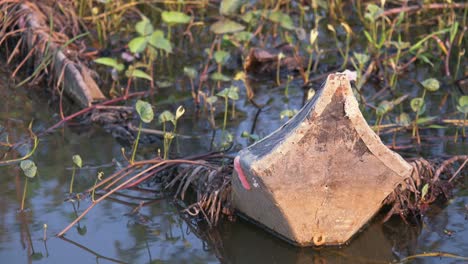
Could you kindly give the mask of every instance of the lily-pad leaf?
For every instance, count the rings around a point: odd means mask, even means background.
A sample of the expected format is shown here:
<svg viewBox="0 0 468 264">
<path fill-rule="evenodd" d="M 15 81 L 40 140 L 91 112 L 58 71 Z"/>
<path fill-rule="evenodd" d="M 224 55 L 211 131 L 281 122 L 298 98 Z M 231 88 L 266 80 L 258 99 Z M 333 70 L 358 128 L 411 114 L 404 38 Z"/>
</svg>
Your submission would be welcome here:
<svg viewBox="0 0 468 264">
<path fill-rule="evenodd" d="M 172 45 L 170 41 L 164 37 L 164 32 L 160 30 L 155 30 L 149 38 L 149 41 L 150 45 L 158 49 L 161 49 L 169 53 L 172 53 Z"/>
<path fill-rule="evenodd" d="M 81 168 L 82 166 L 82 160 L 80 155 L 73 155 L 72 159 L 74 164 L 78 167 Z"/>
<path fill-rule="evenodd" d="M 136 31 L 142 36 L 147 36 L 151 34 L 153 34 L 152 33 L 154 29 L 149 19 L 145 17 L 143 17 L 141 18 L 143 19 L 136 23 L 135 28 Z"/>
<path fill-rule="evenodd" d="M 233 33 L 241 31 L 245 29 L 245 26 L 242 25 L 234 21 L 228 19 L 224 19 L 218 21 L 211 25 L 210 29 L 213 33 L 218 34 L 222 34 Z"/>
<path fill-rule="evenodd" d="M 436 91 L 440 88 L 440 84 L 438 80 L 434 78 L 430 78 L 428 79 L 427 79 L 422 82 L 421 83 L 423 87 L 427 90 L 431 92 L 435 92 Z"/>
<path fill-rule="evenodd" d="M 233 34 L 233 38 L 239 42 L 247 42 L 251 40 L 253 36 L 253 33 L 245 31 L 241 31 Z"/>
<path fill-rule="evenodd" d="M 420 97 L 416 97 L 418 98 L 413 98 L 410 102 L 411 109 L 415 112 L 418 112 L 424 105 L 424 99 Z"/>
<path fill-rule="evenodd" d="M 158 120 L 159 118 L 159 123 L 169 122 L 173 122 L 175 119 L 174 115 L 170 112 L 170 111 L 166 110 L 164 111 L 160 114 Z"/>
<path fill-rule="evenodd" d="M 137 38 L 133 38 L 128 44 L 129 50 L 133 53 L 140 53 L 144 51 L 147 45 L 147 43 L 148 41 L 146 37 L 135 37 Z"/>
<path fill-rule="evenodd" d="M 461 96 L 458 100 L 458 104 L 463 107 L 468 105 L 468 95 L 463 95 L 465 96 Z"/>
<path fill-rule="evenodd" d="M 33 178 L 36 176 L 37 172 L 37 168 L 34 162 L 30 160 L 23 160 L 20 164 L 21 169 L 22 169 L 24 174 L 29 178 Z"/>
<path fill-rule="evenodd" d="M 217 63 L 223 65 L 229 60 L 230 56 L 229 52 L 227 52 L 223 50 L 219 50 L 215 52 L 214 53 L 214 58 L 216 62 Z"/>
<path fill-rule="evenodd" d="M 146 123 L 150 123 L 153 119 L 154 118 L 154 114 L 153 110 L 151 106 L 152 105 L 147 102 L 142 100 L 138 100 L 136 103 L 135 107 L 138 114 L 141 120 Z"/>
<path fill-rule="evenodd" d="M 118 62 L 116 59 L 107 57 L 100 57 L 102 58 L 95 59 L 94 62 L 100 64 L 112 67 L 118 71 L 120 71 L 124 70 L 125 67 L 124 64 Z"/>
<path fill-rule="evenodd" d="M 138 69 L 134 69 L 131 73 L 130 77 L 144 79 L 151 81 L 152 81 L 152 77 L 143 71 Z"/>
<path fill-rule="evenodd" d="M 397 124 L 401 126 L 406 127 L 410 125 L 411 123 L 411 121 L 409 115 L 406 113 L 401 113 L 396 119 Z"/>
<path fill-rule="evenodd" d="M 185 75 L 191 79 L 195 79 L 197 77 L 198 73 L 194 68 L 190 67 L 184 67 L 184 69 L 183 70 Z"/>
<path fill-rule="evenodd" d="M 281 26 L 282 27 L 286 29 L 291 30 L 295 29 L 294 23 L 289 15 L 280 11 L 274 11 L 270 10 L 272 11 L 267 12 L 266 18 L 275 23 L 279 23 Z"/>
<path fill-rule="evenodd" d="M 185 24 L 190 22 L 191 18 L 191 17 L 182 12 L 174 11 L 163 11 L 162 14 L 162 20 L 166 23 L 170 25 L 177 24 Z"/>
<path fill-rule="evenodd" d="M 221 15 L 226 16 L 232 16 L 237 14 L 240 8 L 244 1 L 245 0 L 222 0 L 220 4 L 219 11 Z"/>
<path fill-rule="evenodd" d="M 218 100 L 217 96 L 211 96 L 207 98 L 206 101 L 208 104 L 213 105 L 215 102 L 216 104 L 217 98 Z"/>
<path fill-rule="evenodd" d="M 214 73 L 210 76 L 212 80 L 217 81 L 221 81 L 226 82 L 232 80 L 229 77 L 221 73 L 217 72 Z"/>
<path fill-rule="evenodd" d="M 226 98 L 226 97 L 234 101 L 235 101 L 239 99 L 239 95 L 238 92 L 239 88 L 236 86 L 231 86 L 231 87 L 223 89 L 223 90 L 217 93 L 217 96 L 223 97 Z"/>
</svg>

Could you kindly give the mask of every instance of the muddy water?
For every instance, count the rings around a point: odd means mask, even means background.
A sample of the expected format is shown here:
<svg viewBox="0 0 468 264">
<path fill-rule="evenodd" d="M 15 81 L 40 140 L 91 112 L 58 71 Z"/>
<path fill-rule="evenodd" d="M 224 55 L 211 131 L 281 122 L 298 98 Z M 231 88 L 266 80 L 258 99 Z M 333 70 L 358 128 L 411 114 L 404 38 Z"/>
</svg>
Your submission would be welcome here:
<svg viewBox="0 0 468 264">
<path fill-rule="evenodd" d="M 90 196 L 76 203 L 66 201 L 71 173 L 71 155 L 80 154 L 86 166 L 77 173 L 75 191 L 82 191 L 93 184 L 97 173 L 101 171 L 108 175 L 115 171 L 122 162 L 120 153 L 122 145 L 99 127 L 81 127 L 72 125 L 41 138 L 39 147 L 32 157 L 38 167 L 39 175 L 29 186 L 25 212 L 19 212 L 24 176 L 17 165 L 0 166 L 0 263 L 9 263 L 218 263 L 388 263 L 410 255 L 426 252 L 445 252 L 466 256 L 468 251 L 468 190 L 465 185 L 456 190 L 455 198 L 440 207 L 433 207 L 424 219 L 422 227 L 407 226 L 397 218 L 381 225 L 379 216 L 346 247 L 321 249 L 308 248 L 304 249 L 295 248 L 244 221 L 224 222 L 215 230 L 207 230 L 200 226 L 184 221 L 171 199 L 162 199 L 159 194 L 149 193 L 144 197 L 153 201 L 151 205 L 143 208 L 136 214 L 131 212 L 138 203 L 124 204 L 110 200 L 105 201 L 94 209 L 62 239 L 54 236 L 91 203 Z M 40 92 L 31 92 L 26 88 L 15 88 L 8 76 L 10 72 L 0 71 L 0 78 L 0 135 L 1 141 L 17 142 L 28 138 L 27 125 L 34 119 L 33 130 L 40 131 L 50 126 L 59 119 L 54 110 L 48 108 L 47 97 Z M 283 88 L 266 90 L 274 84 L 266 82 L 254 84 L 259 104 L 274 98 L 273 102 L 260 113 L 254 127 L 256 109 L 244 100 L 237 101 L 238 118 L 228 124 L 238 143 L 237 149 L 250 143 L 239 137 L 243 131 L 252 131 L 261 136 L 265 136 L 286 121 L 279 118 L 282 109 L 299 109 L 303 95 L 302 90 L 293 84 L 286 100 Z M 197 136 L 196 138 L 179 142 L 179 149 L 186 154 L 207 151 L 211 141 L 211 132 L 207 123 L 187 114 L 179 127 L 182 134 Z M 424 148 L 424 156 L 441 156 L 467 152 L 467 144 L 439 140 Z M 413 263 L 458 263 L 454 258 L 426 258 Z M 426 133 L 426 136 L 443 136 L 447 131 L 441 130 Z M 20 154 L 26 154 L 31 147 L 30 143 L 20 148 Z M 48 225 L 44 242 L 44 224 Z M 416 154 L 409 150 L 405 151 L 408 156 Z M 10 153 L 6 159 L 16 158 Z M 149 146 L 153 152 L 158 146 Z"/>
</svg>

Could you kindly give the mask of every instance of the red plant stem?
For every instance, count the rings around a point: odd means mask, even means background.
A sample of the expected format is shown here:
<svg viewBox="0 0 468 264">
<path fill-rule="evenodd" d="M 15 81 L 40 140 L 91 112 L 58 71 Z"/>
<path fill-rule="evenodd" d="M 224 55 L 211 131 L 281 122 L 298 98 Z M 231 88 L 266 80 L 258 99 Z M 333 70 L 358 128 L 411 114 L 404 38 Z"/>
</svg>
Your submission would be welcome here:
<svg viewBox="0 0 468 264">
<path fill-rule="evenodd" d="M 78 222 L 95 206 L 100 202 L 122 188 L 129 185 L 133 181 L 134 181 L 143 175 L 146 175 L 142 178 L 146 179 L 149 176 L 144 174 L 160 166 L 173 163 L 182 163 L 195 164 L 207 166 L 211 167 L 212 166 L 201 162 L 185 160 L 162 160 L 146 169 L 142 171 L 136 175 L 130 178 L 113 189 L 106 193 L 98 199 L 96 200 L 85 210 L 72 222 L 65 228 L 59 233 L 56 235 L 59 237 L 63 236 L 64 234 Z M 152 162 L 147 162 L 150 164 Z"/>
</svg>

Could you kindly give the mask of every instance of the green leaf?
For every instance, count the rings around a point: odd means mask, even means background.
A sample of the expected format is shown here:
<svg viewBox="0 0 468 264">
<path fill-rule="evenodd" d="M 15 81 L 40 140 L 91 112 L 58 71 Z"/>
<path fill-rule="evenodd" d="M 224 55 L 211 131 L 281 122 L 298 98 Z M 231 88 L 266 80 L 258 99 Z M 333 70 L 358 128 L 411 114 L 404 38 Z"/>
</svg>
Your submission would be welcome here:
<svg viewBox="0 0 468 264">
<path fill-rule="evenodd" d="M 104 57 L 100 57 L 102 58 L 95 59 L 94 62 L 100 64 L 104 65 L 109 66 L 116 69 L 118 71 L 122 71 L 124 68 L 125 67 L 124 64 L 118 63 L 114 58 Z"/>
<path fill-rule="evenodd" d="M 468 105 L 468 95 L 463 95 L 465 96 L 461 96 L 458 100 L 458 104 L 463 107 Z"/>
<path fill-rule="evenodd" d="M 149 123 L 153 120 L 154 116 L 154 114 L 151 104 L 142 100 L 138 100 L 136 103 L 135 107 L 138 114 L 141 120 L 145 123 Z"/>
<path fill-rule="evenodd" d="M 215 103 L 217 100 L 217 96 L 211 96 L 207 98 L 206 101 L 208 103 L 211 105 Z"/>
<path fill-rule="evenodd" d="M 239 88 L 236 86 L 231 86 L 228 90 L 227 97 L 228 95 L 228 98 L 234 101 L 239 100 L 239 96 L 238 92 Z"/>
<path fill-rule="evenodd" d="M 34 162 L 30 160 L 23 160 L 22 162 L 21 160 L 20 166 L 23 171 L 24 174 L 29 178 L 33 178 L 35 177 L 37 172 L 37 168 Z"/>
<path fill-rule="evenodd" d="M 280 114 L 280 118 L 281 120 L 285 118 L 285 117 L 290 118 L 294 116 L 297 112 L 297 110 L 286 109 L 286 110 L 281 111 Z"/>
<path fill-rule="evenodd" d="M 459 112 L 464 114 L 468 114 L 468 105 L 463 106 L 459 105 L 456 106 L 456 107 Z"/>
<path fill-rule="evenodd" d="M 144 79 L 151 81 L 152 81 L 152 77 L 143 71 L 138 69 L 134 69 L 131 73 L 130 77 Z"/>
<path fill-rule="evenodd" d="M 432 121 L 437 119 L 437 116 L 432 116 L 434 117 L 427 116 L 429 117 L 420 117 L 417 122 L 417 124 L 423 124 L 428 123 Z"/>
<path fill-rule="evenodd" d="M 424 103 L 424 99 L 420 97 L 419 97 L 412 99 L 410 103 L 411 109 L 415 112 L 417 112 L 423 107 Z"/>
<path fill-rule="evenodd" d="M 219 51 L 214 52 L 214 58 L 217 64 L 219 64 L 224 65 L 229 59 L 230 58 L 230 54 L 227 52 L 223 50 L 219 50 Z"/>
<path fill-rule="evenodd" d="M 183 70 L 185 75 L 191 79 L 195 79 L 197 77 L 198 73 L 194 68 L 190 67 L 184 67 Z"/>
<path fill-rule="evenodd" d="M 369 4 L 366 9 L 366 11 L 364 17 L 366 19 L 370 22 L 373 23 L 383 12 L 383 10 L 378 6 L 374 4 Z"/>
<path fill-rule="evenodd" d="M 73 155 L 72 159 L 74 164 L 78 167 L 81 168 L 82 166 L 82 160 L 80 156 L 81 155 Z"/>
<path fill-rule="evenodd" d="M 239 9 L 243 3 L 245 1 L 243 0 L 222 0 L 220 4 L 219 11 L 221 15 L 226 16 L 232 16 L 238 14 Z"/>
<path fill-rule="evenodd" d="M 431 92 L 435 92 L 436 91 L 440 88 L 440 84 L 438 80 L 434 78 L 430 78 L 428 79 L 427 79 L 422 82 L 421 83 L 423 87 L 427 90 Z"/>
<path fill-rule="evenodd" d="M 356 60 L 358 63 L 358 65 L 364 65 L 369 61 L 370 57 L 370 56 L 364 53 L 358 53 L 354 52 L 353 55 L 353 56 Z"/>
<path fill-rule="evenodd" d="M 210 77 L 212 80 L 217 81 L 221 81 L 226 82 L 232 80 L 229 77 L 221 73 L 217 72 L 213 73 Z"/>
<path fill-rule="evenodd" d="M 245 28 L 244 26 L 238 23 L 228 19 L 224 19 L 218 21 L 211 25 L 210 29 L 213 33 L 218 34 L 222 34 L 238 32 L 244 30 Z"/>
<path fill-rule="evenodd" d="M 164 37 L 164 32 L 160 30 L 155 30 L 149 38 L 149 42 L 151 46 L 155 47 L 155 48 L 164 50 L 169 53 L 172 53 L 172 45 L 170 41 Z"/>
<path fill-rule="evenodd" d="M 424 62 L 428 64 L 432 67 L 434 67 L 433 63 L 431 62 L 427 56 L 423 54 L 419 54 L 418 56 L 417 54 L 417 58 L 421 59 Z"/>
<path fill-rule="evenodd" d="M 406 113 L 401 113 L 396 119 L 397 124 L 401 126 L 406 127 L 410 125 L 411 123 L 411 121 L 409 115 Z"/>
<path fill-rule="evenodd" d="M 170 25 L 179 24 L 185 24 L 190 22 L 191 18 L 191 17 L 182 12 L 174 11 L 163 11 L 162 14 L 162 20 L 166 23 Z"/>
<path fill-rule="evenodd" d="M 160 114 L 158 120 L 159 118 L 159 123 L 170 122 L 174 122 L 175 119 L 173 114 L 170 111 L 166 110 L 164 111 Z"/>
<path fill-rule="evenodd" d="M 245 31 L 241 31 L 233 34 L 233 38 L 239 42 L 247 42 L 251 40 L 253 36 L 254 35 L 250 32 Z"/>
<path fill-rule="evenodd" d="M 144 51 L 146 49 L 147 43 L 148 42 L 146 37 L 137 37 L 133 39 L 128 43 L 129 50 L 133 53 L 140 53 Z"/>
<path fill-rule="evenodd" d="M 448 127 L 440 125 L 433 124 L 435 125 L 431 125 L 427 126 L 427 128 L 438 129 L 444 129 Z"/>
<path fill-rule="evenodd" d="M 429 185 L 427 182 L 423 187 L 421 193 L 421 199 L 423 199 L 424 200 L 426 195 L 427 195 L 429 187 Z"/>
<path fill-rule="evenodd" d="M 275 23 L 279 23 L 281 26 L 282 27 L 286 29 L 291 30 L 295 29 L 294 23 L 289 15 L 280 11 L 269 10 L 269 11 L 265 13 L 265 18 Z"/>
<path fill-rule="evenodd" d="M 376 110 L 377 117 L 378 116 L 382 116 L 389 112 L 389 111 L 393 109 L 394 106 L 393 103 L 386 100 L 383 100 L 378 106 Z"/>
<path fill-rule="evenodd" d="M 142 36 L 146 36 L 151 35 L 154 29 L 149 19 L 143 16 L 141 21 L 140 19 L 140 21 L 136 23 L 135 28 L 136 31 Z"/>
</svg>

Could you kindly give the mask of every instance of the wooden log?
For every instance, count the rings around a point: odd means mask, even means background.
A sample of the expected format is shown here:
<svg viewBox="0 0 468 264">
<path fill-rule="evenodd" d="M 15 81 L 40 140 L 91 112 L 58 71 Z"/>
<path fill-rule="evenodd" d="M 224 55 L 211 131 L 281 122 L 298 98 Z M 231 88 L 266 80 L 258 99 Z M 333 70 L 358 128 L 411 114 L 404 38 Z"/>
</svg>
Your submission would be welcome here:
<svg viewBox="0 0 468 264">
<path fill-rule="evenodd" d="M 72 100 L 83 108 L 91 106 L 93 102 L 106 99 L 96 83 L 91 76 L 90 71 L 85 65 L 70 60 L 65 54 L 61 46 L 49 40 L 52 39 L 48 32 L 49 27 L 45 22 L 43 18 L 44 16 L 37 7 L 30 8 L 34 3 L 29 2 L 26 4 L 21 4 L 20 8 L 25 14 L 25 21 L 29 30 L 25 31 L 28 48 L 31 49 L 38 45 L 39 42 L 48 43 L 48 52 L 54 54 L 52 63 L 53 67 L 52 77 L 57 81 L 63 73 L 63 83 L 65 92 Z M 36 49 L 34 55 L 39 61 L 46 56 L 40 49 Z"/>
<path fill-rule="evenodd" d="M 397 154 L 388 149 L 367 124 L 360 111 L 346 74 L 331 74 L 327 79 L 325 86 L 291 120 L 267 137 L 240 152 L 235 162 L 232 197 L 234 206 L 239 213 L 284 239 L 299 246 L 320 245 L 339 245 L 345 243 L 365 225 L 381 208 L 383 200 L 412 173 L 412 167 Z"/>
</svg>

